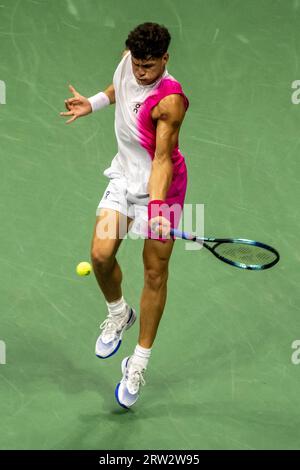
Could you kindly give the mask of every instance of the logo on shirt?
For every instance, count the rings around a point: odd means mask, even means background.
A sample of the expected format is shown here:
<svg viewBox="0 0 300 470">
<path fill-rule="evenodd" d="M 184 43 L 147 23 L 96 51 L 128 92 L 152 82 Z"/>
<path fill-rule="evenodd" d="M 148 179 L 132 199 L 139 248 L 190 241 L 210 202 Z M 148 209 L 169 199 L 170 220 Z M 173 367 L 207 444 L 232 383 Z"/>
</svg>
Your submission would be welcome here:
<svg viewBox="0 0 300 470">
<path fill-rule="evenodd" d="M 138 109 L 140 108 L 142 104 L 141 103 L 137 103 L 134 108 L 133 111 L 134 112 L 137 114 L 138 113 Z"/>
</svg>

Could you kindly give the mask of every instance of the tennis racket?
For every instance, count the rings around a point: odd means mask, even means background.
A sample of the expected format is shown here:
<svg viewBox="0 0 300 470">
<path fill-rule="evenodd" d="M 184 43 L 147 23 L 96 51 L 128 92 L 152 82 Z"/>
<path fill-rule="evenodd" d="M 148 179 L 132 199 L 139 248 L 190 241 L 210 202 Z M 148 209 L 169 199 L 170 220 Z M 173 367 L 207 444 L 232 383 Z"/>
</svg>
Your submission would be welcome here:
<svg viewBox="0 0 300 470">
<path fill-rule="evenodd" d="M 171 236 L 196 242 L 202 245 L 210 251 L 218 259 L 222 261 L 238 268 L 252 270 L 262 270 L 270 268 L 277 264 L 280 258 L 278 251 L 274 248 L 266 244 L 257 241 L 245 239 L 215 238 L 201 238 L 191 234 L 175 229 L 170 229 Z"/>
</svg>

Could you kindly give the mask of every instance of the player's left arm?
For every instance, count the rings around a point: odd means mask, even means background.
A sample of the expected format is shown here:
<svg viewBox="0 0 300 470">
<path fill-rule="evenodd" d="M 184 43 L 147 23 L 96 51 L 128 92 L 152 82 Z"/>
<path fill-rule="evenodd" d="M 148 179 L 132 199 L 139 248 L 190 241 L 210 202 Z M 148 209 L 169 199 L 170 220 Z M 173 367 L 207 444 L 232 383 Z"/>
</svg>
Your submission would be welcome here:
<svg viewBox="0 0 300 470">
<path fill-rule="evenodd" d="M 183 97 L 178 94 L 172 94 L 161 100 L 158 106 L 160 116 L 157 121 L 156 134 L 156 144 L 155 155 L 152 164 L 152 168 L 148 185 L 150 200 L 165 200 L 169 188 L 171 184 L 173 173 L 173 166 L 171 158 L 174 148 L 178 141 L 179 131 L 185 115 L 186 110 L 184 104 Z"/>
</svg>

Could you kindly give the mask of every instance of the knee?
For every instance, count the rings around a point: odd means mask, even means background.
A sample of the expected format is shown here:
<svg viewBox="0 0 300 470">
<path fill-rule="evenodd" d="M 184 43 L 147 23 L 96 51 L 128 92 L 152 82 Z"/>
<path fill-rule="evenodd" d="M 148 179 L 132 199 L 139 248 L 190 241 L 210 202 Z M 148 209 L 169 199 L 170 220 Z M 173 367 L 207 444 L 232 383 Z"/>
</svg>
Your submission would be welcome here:
<svg viewBox="0 0 300 470">
<path fill-rule="evenodd" d="M 91 251 L 91 258 L 93 266 L 97 268 L 98 271 L 101 271 L 106 272 L 111 270 L 113 266 L 114 262 L 114 257 L 110 253 L 106 252 L 100 247 L 96 245 L 93 245 Z"/>
<path fill-rule="evenodd" d="M 144 272 L 144 276 L 145 286 L 153 290 L 159 290 L 165 286 L 167 282 L 168 276 L 168 271 L 166 270 L 159 270 L 151 268 L 145 268 Z"/>
</svg>

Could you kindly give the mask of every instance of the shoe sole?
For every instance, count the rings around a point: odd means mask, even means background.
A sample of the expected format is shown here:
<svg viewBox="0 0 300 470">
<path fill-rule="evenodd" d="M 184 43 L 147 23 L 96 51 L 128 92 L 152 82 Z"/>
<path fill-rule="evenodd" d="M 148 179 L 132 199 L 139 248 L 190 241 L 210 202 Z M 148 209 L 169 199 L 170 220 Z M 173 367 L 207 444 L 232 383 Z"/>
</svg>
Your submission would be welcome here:
<svg viewBox="0 0 300 470">
<path fill-rule="evenodd" d="M 127 410 L 131 409 L 125 405 L 124 404 L 120 402 L 118 395 L 119 388 L 121 384 L 119 381 L 115 389 L 115 397 L 119 405 L 123 408 Z M 128 358 L 123 359 L 121 366 L 122 373 L 124 376 L 125 369 L 128 363 L 130 357 L 126 357 Z"/>
<path fill-rule="evenodd" d="M 112 356 L 117 352 L 120 347 L 122 342 L 122 338 L 124 331 L 129 329 L 134 323 L 136 320 L 136 313 L 134 309 L 132 308 L 130 308 L 130 315 L 125 328 L 122 333 L 121 338 L 118 343 L 115 349 L 107 356 L 101 356 L 97 354 L 95 356 L 101 359 L 106 359 Z"/>
<path fill-rule="evenodd" d="M 118 397 L 118 393 L 120 385 L 120 383 L 119 383 L 116 388 L 115 391 L 115 397 L 119 405 L 123 408 L 127 410 L 129 410 L 129 408 L 120 402 L 119 398 Z"/>
</svg>

